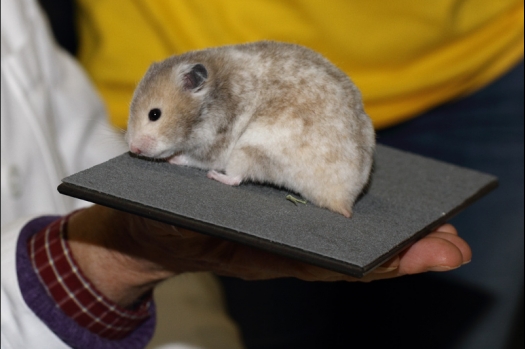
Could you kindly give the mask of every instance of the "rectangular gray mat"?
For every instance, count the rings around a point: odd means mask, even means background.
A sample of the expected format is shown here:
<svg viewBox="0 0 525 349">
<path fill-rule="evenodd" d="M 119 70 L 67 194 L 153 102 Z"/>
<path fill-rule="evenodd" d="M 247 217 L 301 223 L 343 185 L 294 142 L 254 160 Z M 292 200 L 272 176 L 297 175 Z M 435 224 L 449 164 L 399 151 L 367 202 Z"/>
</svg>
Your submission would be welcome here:
<svg viewBox="0 0 525 349">
<path fill-rule="evenodd" d="M 369 189 L 355 205 L 353 218 L 349 219 L 309 203 L 296 205 L 285 198 L 291 191 L 268 186 L 250 183 L 232 187 L 207 178 L 205 171 L 137 158 L 127 153 L 64 179 L 58 190 L 64 194 L 197 231 L 242 243 L 354 276 L 361 277 L 392 257 L 416 240 L 423 236 L 496 187 L 497 179 L 493 176 L 383 146 L 377 145 L 374 168 Z"/>
</svg>

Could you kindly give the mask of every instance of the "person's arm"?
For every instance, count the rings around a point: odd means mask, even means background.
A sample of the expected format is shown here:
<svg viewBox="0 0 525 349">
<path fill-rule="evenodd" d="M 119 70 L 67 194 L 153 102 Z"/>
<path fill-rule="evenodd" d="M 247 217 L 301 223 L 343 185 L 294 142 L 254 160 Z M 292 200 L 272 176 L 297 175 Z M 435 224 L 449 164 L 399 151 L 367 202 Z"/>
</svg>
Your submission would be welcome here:
<svg viewBox="0 0 525 349">
<path fill-rule="evenodd" d="M 232 242 L 164 224 L 102 206 L 95 205 L 63 217 L 44 217 L 32 221 L 23 228 L 19 238 L 16 255 L 18 279 L 21 294 L 28 307 L 39 317 L 43 325 L 34 320 L 36 326 L 47 326 L 62 340 L 73 347 L 90 348 L 140 347 L 148 341 L 153 332 L 155 317 L 154 307 L 149 297 L 152 289 L 163 279 L 186 272 L 212 271 L 218 274 L 253 280 L 292 277 L 313 281 L 359 280 L 348 276 Z M 451 225 L 444 225 L 359 281 L 368 281 L 434 270 L 439 271 L 455 269 L 471 259 L 471 250 Z M 95 325 L 94 319 L 105 324 L 125 323 L 126 331 L 121 332 Z M 110 321 L 102 321 L 110 311 L 127 315 L 128 319 L 113 315 Z M 89 316 L 78 317 L 79 309 Z M 71 275 L 73 269 L 78 269 L 73 281 Z M 19 316 L 24 311 L 12 310 Z M 11 259 L 7 252 L 2 258 Z M 4 275 L 2 290 L 4 293 Z M 18 307 L 24 307 L 17 301 Z"/>
</svg>

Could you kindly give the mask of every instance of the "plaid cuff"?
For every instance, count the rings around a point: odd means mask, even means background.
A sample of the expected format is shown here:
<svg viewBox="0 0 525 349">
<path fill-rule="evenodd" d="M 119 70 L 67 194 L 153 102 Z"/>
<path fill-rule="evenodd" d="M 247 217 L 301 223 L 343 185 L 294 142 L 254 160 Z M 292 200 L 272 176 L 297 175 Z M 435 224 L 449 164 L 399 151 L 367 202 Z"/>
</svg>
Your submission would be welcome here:
<svg viewBox="0 0 525 349">
<path fill-rule="evenodd" d="M 72 255 L 66 238 L 67 234 L 67 222 L 70 216 L 65 216 L 51 224 L 29 239 L 27 243 L 28 253 L 34 269 L 49 295 L 63 312 L 81 326 L 104 338 L 114 340 L 123 338 L 128 335 L 150 316 L 149 311 L 151 300 L 151 294 L 133 310 L 126 309 L 109 300 L 97 290 L 94 286 L 82 273 Z"/>
</svg>

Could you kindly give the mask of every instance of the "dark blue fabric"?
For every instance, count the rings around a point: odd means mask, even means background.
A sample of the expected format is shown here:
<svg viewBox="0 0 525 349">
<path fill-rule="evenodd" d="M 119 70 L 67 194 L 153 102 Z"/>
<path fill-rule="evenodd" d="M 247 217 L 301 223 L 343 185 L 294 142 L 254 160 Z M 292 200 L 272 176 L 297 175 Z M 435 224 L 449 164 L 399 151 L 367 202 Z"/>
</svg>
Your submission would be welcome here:
<svg viewBox="0 0 525 349">
<path fill-rule="evenodd" d="M 473 249 L 473 261 L 455 271 L 444 273 L 430 273 L 367 284 L 345 283 L 307 283 L 296 280 L 276 280 L 261 282 L 247 282 L 222 277 L 231 314 L 240 324 L 248 348 L 348 348 L 357 340 L 366 338 L 367 347 L 440 348 L 482 349 L 505 348 L 523 290 L 524 266 L 524 190 L 523 157 L 524 114 L 523 61 L 517 67 L 495 82 L 470 96 L 443 105 L 400 125 L 378 132 L 378 142 L 387 145 L 496 175 L 500 182 L 500 187 L 461 213 L 451 221 Z"/>
<path fill-rule="evenodd" d="M 437 108 L 405 124 L 378 133 L 378 142 L 499 176 L 500 185 L 498 189 L 459 215 L 451 221 L 473 249 L 473 260 L 469 265 L 441 276 L 450 280 L 461 280 L 490 294 L 493 303 L 472 329 L 466 332 L 464 336 L 473 335 L 472 343 L 469 338 L 461 348 L 502 348 L 523 288 L 524 266 L 524 72 L 523 63 L 494 83 L 469 97 Z"/>
</svg>

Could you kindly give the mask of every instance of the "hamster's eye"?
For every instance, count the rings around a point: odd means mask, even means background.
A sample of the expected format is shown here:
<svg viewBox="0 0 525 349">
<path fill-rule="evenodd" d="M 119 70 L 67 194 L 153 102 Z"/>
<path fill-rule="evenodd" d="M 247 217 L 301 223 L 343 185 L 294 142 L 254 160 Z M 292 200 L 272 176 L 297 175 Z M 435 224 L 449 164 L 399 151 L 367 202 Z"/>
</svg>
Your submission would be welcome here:
<svg viewBox="0 0 525 349">
<path fill-rule="evenodd" d="M 155 109 L 151 109 L 148 114 L 149 120 L 153 121 L 157 121 L 160 118 L 161 114 L 161 110 L 157 108 L 153 108 Z"/>
</svg>

